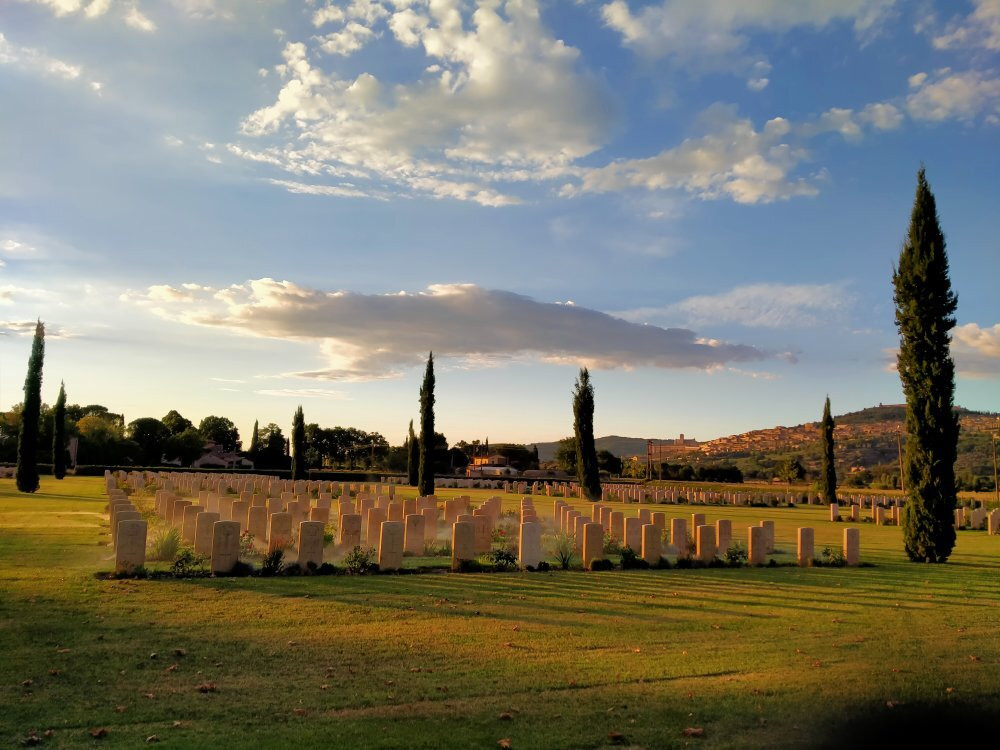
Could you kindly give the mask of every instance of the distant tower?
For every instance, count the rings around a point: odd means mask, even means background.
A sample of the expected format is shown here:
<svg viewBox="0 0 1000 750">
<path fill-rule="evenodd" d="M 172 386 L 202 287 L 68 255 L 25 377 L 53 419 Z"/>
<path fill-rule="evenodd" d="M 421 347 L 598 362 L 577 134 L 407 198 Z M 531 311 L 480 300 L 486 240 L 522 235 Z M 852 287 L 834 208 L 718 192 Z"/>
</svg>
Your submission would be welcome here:
<svg viewBox="0 0 1000 750">
<path fill-rule="evenodd" d="M 682 446 L 685 444 L 685 440 L 684 435 L 683 433 L 680 433 L 679 440 L 679 445 Z"/>
</svg>

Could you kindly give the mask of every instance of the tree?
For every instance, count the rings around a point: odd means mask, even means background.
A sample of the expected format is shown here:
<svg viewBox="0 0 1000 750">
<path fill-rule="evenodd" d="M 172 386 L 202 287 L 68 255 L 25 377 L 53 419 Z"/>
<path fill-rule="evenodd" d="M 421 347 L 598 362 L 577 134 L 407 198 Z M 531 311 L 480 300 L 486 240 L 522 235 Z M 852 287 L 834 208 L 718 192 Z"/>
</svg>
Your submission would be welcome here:
<svg viewBox="0 0 1000 750">
<path fill-rule="evenodd" d="M 950 331 L 955 325 L 956 296 L 952 291 L 944 237 L 940 229 L 935 200 L 922 167 L 917 174 L 917 185 L 908 233 L 901 250 L 898 267 L 893 270 L 894 299 L 900 340 L 897 366 L 906 400 L 905 428 L 906 434 L 903 473 L 907 499 L 903 511 L 904 550 L 912 561 L 946 562 L 957 540 L 952 518 L 956 504 L 955 471 L 959 425 L 954 409 L 954 363 L 950 355 Z"/>
<path fill-rule="evenodd" d="M 598 466 L 601 471 L 606 471 L 611 475 L 620 475 L 623 470 L 623 463 L 621 459 L 608 450 L 602 450 L 597 453 Z"/>
<path fill-rule="evenodd" d="M 256 462 L 256 456 L 259 451 L 259 429 L 258 420 L 255 419 L 251 441 L 248 454 L 251 460 Z"/>
<path fill-rule="evenodd" d="M 167 458 L 179 460 L 182 466 L 188 466 L 198 459 L 203 455 L 205 441 L 201 433 L 192 426 L 180 433 L 169 437 L 164 447 L 164 453 Z"/>
<path fill-rule="evenodd" d="M 138 444 L 140 452 L 140 462 L 146 466 L 156 466 L 161 464 L 164 451 L 171 435 L 170 431 L 162 421 L 151 417 L 137 419 L 130 422 L 127 428 L 127 437 Z"/>
<path fill-rule="evenodd" d="M 408 485 L 416 487 L 418 482 L 419 452 L 419 443 L 413 428 L 413 420 L 411 419 L 409 424 L 409 428 L 406 447 L 407 447 L 407 469 Z"/>
<path fill-rule="evenodd" d="M 285 454 L 285 439 L 280 427 L 272 422 L 258 430 L 258 452 L 255 461 L 256 468 L 267 469 L 289 469 L 289 464 Z"/>
<path fill-rule="evenodd" d="M 576 440 L 577 478 L 587 498 L 593 501 L 600 500 L 602 495 L 599 474 L 599 470 L 594 438 L 593 418 L 594 410 L 594 392 L 590 380 L 588 368 L 584 367 L 580 371 L 575 387 L 573 404 L 574 422 L 574 435 Z"/>
<path fill-rule="evenodd" d="M 577 474 L 577 458 L 576 441 L 575 437 L 568 437 L 560 440 L 555 451 L 554 458 L 560 468 L 568 474 Z"/>
<path fill-rule="evenodd" d="M 38 438 L 41 403 L 41 390 L 44 353 L 44 324 L 38 319 L 36 326 L 24 387 L 24 404 L 18 441 L 16 475 L 16 485 L 19 492 L 33 493 L 39 489 L 39 478 L 37 462 Z"/>
<path fill-rule="evenodd" d="M 291 476 L 292 480 L 298 480 L 305 479 L 306 474 L 305 457 L 305 427 L 303 410 L 300 404 L 293 415 L 292 432 L 291 440 L 292 442 L 292 471 Z"/>
<path fill-rule="evenodd" d="M 66 471 L 66 396 L 64 383 L 61 383 L 53 415 L 53 431 L 52 452 L 53 474 L 56 480 L 60 480 L 64 478 Z"/>
<path fill-rule="evenodd" d="M 171 435 L 178 435 L 182 433 L 186 430 L 193 427 L 193 423 L 189 420 L 185 418 L 176 410 L 171 410 L 160 420 L 167 428 Z"/>
<path fill-rule="evenodd" d="M 418 476 L 418 495 L 427 497 L 434 494 L 433 442 L 434 438 L 434 408 L 435 398 L 434 394 L 435 378 L 433 368 L 433 354 L 431 351 L 428 358 L 423 382 L 420 391 L 420 430 Z"/>
<path fill-rule="evenodd" d="M 198 426 L 198 430 L 206 441 L 214 442 L 222 447 L 224 451 L 229 452 L 238 451 L 241 445 L 239 433 L 233 422 L 227 418 L 212 415 L 204 418 Z"/>
<path fill-rule="evenodd" d="M 806 475 L 806 471 L 798 456 L 790 457 L 782 461 L 775 469 L 777 473 L 778 477 L 789 483 L 802 481 Z"/>
<path fill-rule="evenodd" d="M 823 499 L 829 504 L 837 502 L 837 480 L 835 466 L 835 451 L 834 434 L 835 424 L 831 414 L 829 396 L 826 397 L 821 424 L 822 453 L 821 484 L 820 493 Z"/>
</svg>

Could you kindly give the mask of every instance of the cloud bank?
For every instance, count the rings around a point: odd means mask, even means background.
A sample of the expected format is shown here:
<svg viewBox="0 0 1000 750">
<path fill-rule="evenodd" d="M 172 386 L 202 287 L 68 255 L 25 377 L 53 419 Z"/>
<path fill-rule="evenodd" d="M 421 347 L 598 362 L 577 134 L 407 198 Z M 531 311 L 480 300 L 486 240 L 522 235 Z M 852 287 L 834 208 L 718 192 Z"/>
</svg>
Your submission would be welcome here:
<svg viewBox="0 0 1000 750">
<path fill-rule="evenodd" d="M 637 324 L 601 312 L 570 304 L 545 303 L 511 292 L 492 290 L 469 284 L 436 284 L 419 293 L 367 294 L 313 290 L 290 282 L 263 278 L 216 290 L 193 283 L 179 286 L 157 285 L 123 294 L 122 300 L 148 308 L 163 319 L 269 338 L 317 343 L 329 366 L 292 375 L 323 380 L 366 380 L 398 376 L 406 368 L 420 365 L 432 349 L 437 357 L 460 359 L 467 365 L 476 361 L 527 357 L 549 362 L 581 364 L 600 369 L 644 367 L 714 369 L 729 363 L 762 360 L 765 355 L 755 347 L 702 338 L 690 330 Z"/>
</svg>

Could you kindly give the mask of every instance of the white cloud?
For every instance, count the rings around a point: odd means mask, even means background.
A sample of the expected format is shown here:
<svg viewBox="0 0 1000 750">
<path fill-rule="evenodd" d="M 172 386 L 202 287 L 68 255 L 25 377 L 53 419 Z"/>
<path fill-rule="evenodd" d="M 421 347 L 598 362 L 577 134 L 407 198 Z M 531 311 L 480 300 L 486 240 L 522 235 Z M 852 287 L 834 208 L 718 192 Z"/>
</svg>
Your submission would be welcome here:
<svg viewBox="0 0 1000 750">
<path fill-rule="evenodd" d="M 981 327 L 974 322 L 955 327 L 951 347 L 958 372 L 966 377 L 981 378 L 1000 377 L 1000 323 L 990 327 Z"/>
<path fill-rule="evenodd" d="M 543 25 L 536 0 L 509 0 L 479 5 L 472 13 L 458 0 L 436 0 L 426 6 L 415 5 L 384 16 L 378 3 L 352 3 L 343 14 L 368 26 L 346 26 L 341 31 L 303 43 L 287 43 L 283 62 L 274 69 L 284 83 L 273 103 L 250 114 L 241 126 L 244 136 L 273 140 L 262 149 L 232 143 L 241 155 L 266 154 L 276 165 L 296 173 L 307 162 L 311 173 L 339 176 L 348 170 L 372 184 L 372 192 L 394 192 L 471 200 L 487 205 L 505 205 L 518 200 L 497 184 L 541 180 L 569 171 L 573 161 L 597 150 L 608 134 L 612 119 L 604 85 L 581 68 L 580 51 L 553 37 Z M 310 58 L 325 44 L 335 53 L 346 53 L 378 32 L 372 24 L 384 25 L 400 44 L 421 47 L 427 63 L 416 82 L 387 86 L 370 72 L 345 80 L 316 66 Z M 323 8 L 313 22 L 326 23 L 330 14 Z"/>
<path fill-rule="evenodd" d="M 57 17 L 68 15 L 78 12 L 82 8 L 83 4 L 82 0 L 22 0 L 22 2 L 29 2 L 49 8 Z"/>
<path fill-rule="evenodd" d="M 635 321 L 666 319 L 685 321 L 689 324 L 698 326 L 722 324 L 736 324 L 748 327 L 780 328 L 787 327 L 811 327 L 842 313 L 854 300 L 842 284 L 798 284 L 760 283 L 738 287 L 719 294 L 694 296 L 662 308 L 643 308 L 622 313 L 623 318 Z"/>
<path fill-rule="evenodd" d="M 975 8 L 964 20 L 951 22 L 944 34 L 934 37 L 933 44 L 937 49 L 969 49 L 980 48 L 993 52 L 1000 51 L 1000 0 L 974 0 Z"/>
<path fill-rule="evenodd" d="M 280 389 L 265 389 L 254 391 L 260 395 L 298 399 L 299 398 L 318 398 L 334 400 L 347 400 L 347 395 L 342 391 L 317 388 L 284 388 Z"/>
<path fill-rule="evenodd" d="M 914 91 L 907 97 L 906 108 L 911 117 L 921 120 L 940 121 L 948 119 L 971 121 L 981 115 L 992 124 L 1000 123 L 1000 80 L 995 71 L 976 71 L 954 72 L 945 67 L 929 76 L 922 73 L 911 77 L 909 82 Z"/>
<path fill-rule="evenodd" d="M 34 335 L 37 321 L 31 320 L 5 321 L 0 319 L 0 336 L 11 335 L 29 337 Z M 71 338 L 75 335 L 63 327 L 46 322 L 45 325 L 45 338 L 61 340 Z M 0 291 L 0 301 L 2 301 L 2 291 Z"/>
<path fill-rule="evenodd" d="M 904 116 L 897 107 L 889 103 L 873 103 L 866 106 L 862 111 L 859 116 L 862 121 L 872 124 L 877 130 L 892 130 L 898 128 L 904 120 Z"/>
<path fill-rule="evenodd" d="M 470 284 L 431 285 L 424 292 L 375 295 L 346 292 L 325 292 L 264 278 L 217 290 L 197 292 L 161 285 L 123 295 L 122 299 L 148 308 L 163 318 L 187 324 L 214 327 L 247 335 L 316 343 L 328 362 L 324 368 L 295 375 L 325 380 L 353 380 L 394 377 L 407 368 L 421 365 L 429 350 L 439 357 L 472 362 L 481 357 L 529 357 L 551 362 L 585 364 L 597 368 L 633 367 L 704 368 L 762 359 L 762 353 L 750 346 L 701 339 L 691 330 L 637 324 L 577 305 L 542 303 L 511 292 L 489 290 Z"/>
<path fill-rule="evenodd" d="M 156 25 L 146 15 L 142 13 L 137 4 L 130 4 L 126 7 L 124 18 L 126 25 L 137 30 L 149 33 L 156 30 Z"/>
<path fill-rule="evenodd" d="M 348 56 L 360 49 L 375 36 L 369 28 L 357 22 L 350 22 L 339 31 L 328 34 L 319 38 L 321 50 L 329 54 Z"/>
<path fill-rule="evenodd" d="M 752 33 L 780 33 L 801 27 L 821 29 L 837 23 L 851 23 L 857 36 L 864 42 L 874 34 L 894 4 L 893 0 L 662 0 L 633 12 L 626 0 L 613 0 L 600 9 L 605 25 L 621 33 L 624 44 L 652 57 L 669 57 L 679 63 L 706 70 L 738 70 L 746 67 Z"/>
<path fill-rule="evenodd" d="M 96 18 L 105 14 L 109 9 L 111 5 L 111 0 L 93 0 L 85 9 L 84 13 L 87 18 Z"/>
<path fill-rule="evenodd" d="M 22 241 L 7 237 L 0 241 L 0 252 L 8 257 L 25 258 L 36 258 L 41 256 L 37 247 Z"/>
<path fill-rule="evenodd" d="M 752 91 L 757 92 L 761 91 L 769 85 L 770 81 L 767 77 L 762 77 L 760 78 L 751 79 L 747 81 L 747 87 Z"/>
<path fill-rule="evenodd" d="M 18 46 L 6 39 L 4 35 L 0 32 L 0 64 L 14 65 L 30 72 L 62 78 L 66 80 L 75 80 L 79 78 L 82 72 L 82 66 L 71 64 L 57 58 L 51 57 L 34 48 Z"/>
</svg>

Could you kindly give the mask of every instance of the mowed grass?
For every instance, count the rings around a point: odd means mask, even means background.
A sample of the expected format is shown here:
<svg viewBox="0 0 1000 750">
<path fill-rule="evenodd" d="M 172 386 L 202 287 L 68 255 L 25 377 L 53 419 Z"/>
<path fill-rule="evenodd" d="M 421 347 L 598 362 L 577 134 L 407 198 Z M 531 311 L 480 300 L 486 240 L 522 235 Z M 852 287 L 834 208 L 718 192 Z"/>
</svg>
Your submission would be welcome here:
<svg viewBox="0 0 1000 750">
<path fill-rule="evenodd" d="M 154 734 L 165 747 L 494 748 L 505 738 L 513 748 L 686 747 L 719 748 L 930 745 L 938 725 L 945 745 L 957 746 L 979 729 L 996 738 L 1000 701 L 1000 537 L 962 531 L 951 563 L 935 567 L 905 562 L 899 528 L 861 524 L 862 556 L 875 567 L 718 569 L 641 571 L 170 580 L 102 580 L 94 573 L 112 568 L 100 479 L 44 479 L 39 494 L 18 495 L 11 480 L 0 480 L 0 744 L 13 747 L 32 732 L 52 731 L 43 746 L 137 746 Z M 814 526 L 818 553 L 826 545 L 839 547 L 845 525 L 828 523 L 826 507 L 779 509 L 656 505 L 672 517 L 732 518 L 735 539 L 745 541 L 747 524 L 774 519 L 778 561 L 793 561 L 796 527 Z M 536 497 L 536 506 L 545 516 L 552 499 Z M 493 492 L 441 492 L 485 499 Z M 703 729 L 703 737 L 684 737 L 687 728 Z M 96 741 L 89 732 L 100 727 L 108 734 Z M 514 508 L 520 498 L 508 495 L 504 506 Z"/>
</svg>

